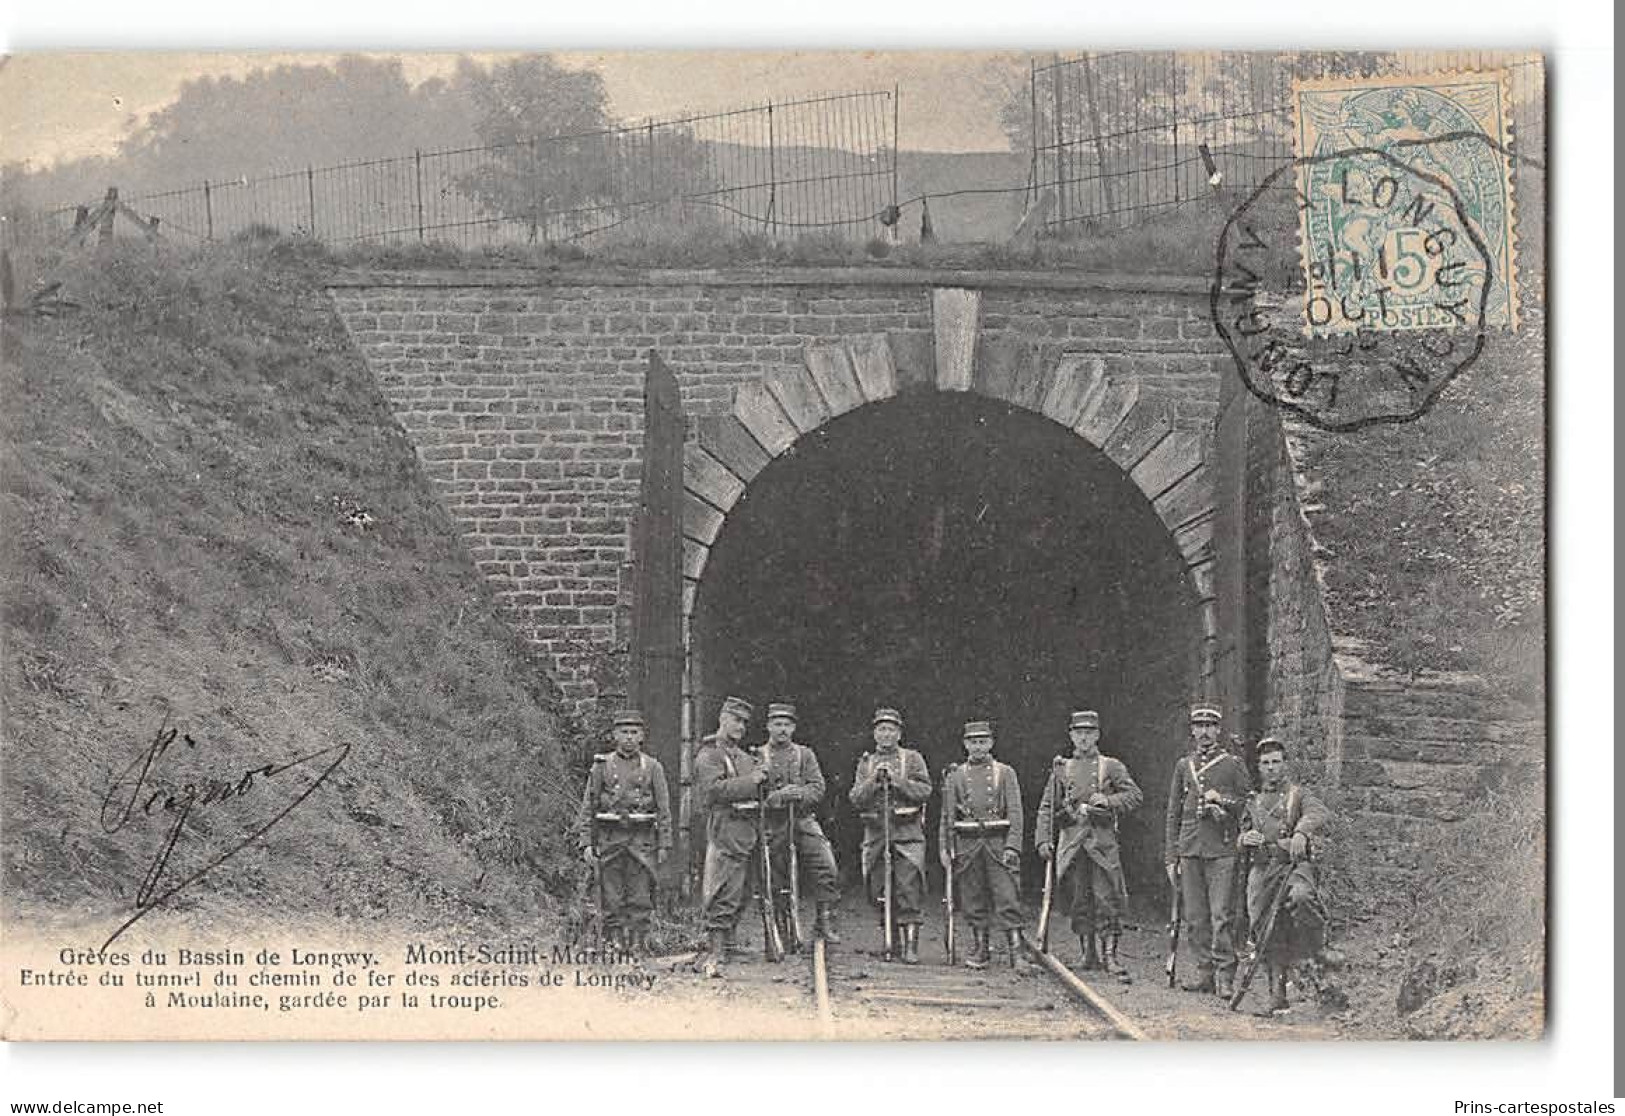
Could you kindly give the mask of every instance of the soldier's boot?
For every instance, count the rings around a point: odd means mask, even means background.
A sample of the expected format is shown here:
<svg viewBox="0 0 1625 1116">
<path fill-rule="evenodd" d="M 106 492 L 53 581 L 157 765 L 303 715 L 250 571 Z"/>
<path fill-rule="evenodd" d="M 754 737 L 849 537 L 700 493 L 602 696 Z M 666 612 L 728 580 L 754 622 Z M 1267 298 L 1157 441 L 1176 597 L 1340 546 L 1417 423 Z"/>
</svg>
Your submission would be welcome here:
<svg viewBox="0 0 1625 1116">
<path fill-rule="evenodd" d="M 738 943 L 737 926 L 722 932 L 724 936 L 723 941 L 724 946 L 722 956 L 727 959 L 738 959 L 744 956 L 744 950 Z"/>
<path fill-rule="evenodd" d="M 836 945 L 841 944 L 841 938 L 837 932 L 836 919 L 836 904 L 832 902 L 822 902 L 817 904 L 817 919 L 815 929 L 815 934 L 822 936 L 827 944 Z"/>
<path fill-rule="evenodd" d="M 638 925 L 631 929 L 630 949 L 639 957 L 648 956 L 648 927 L 644 925 Z"/>
<path fill-rule="evenodd" d="M 1101 965 L 1101 961 L 1097 953 L 1096 936 L 1091 932 L 1080 933 L 1080 942 L 1083 954 L 1082 969 L 1088 971 L 1099 969 Z"/>
<path fill-rule="evenodd" d="M 1228 1001 L 1232 993 L 1232 975 L 1227 972 L 1219 972 L 1215 974 L 1213 991 L 1219 998 Z"/>
<path fill-rule="evenodd" d="M 728 947 L 728 935 L 726 931 L 714 930 L 708 934 L 709 946 L 709 954 L 704 967 L 705 976 L 712 978 L 723 978 Z"/>
<path fill-rule="evenodd" d="M 1022 936 L 1022 932 L 1018 929 L 1007 930 L 1007 948 L 1009 956 L 1009 967 L 1019 974 L 1025 974 L 1031 972 L 1032 966 L 1026 959 Z"/>
<path fill-rule="evenodd" d="M 903 943 L 902 961 L 906 964 L 915 965 L 920 963 L 918 947 L 919 932 L 920 928 L 918 924 L 912 924 L 902 927 Z"/>
<path fill-rule="evenodd" d="M 1188 992 L 1211 993 L 1216 990 L 1215 976 L 1212 970 L 1198 969 L 1195 979 L 1182 982 L 1181 989 Z"/>
<path fill-rule="evenodd" d="M 1130 985 L 1133 981 L 1132 976 L 1126 966 L 1120 961 L 1119 950 L 1120 933 L 1112 933 L 1105 941 L 1104 951 L 1105 955 L 1104 966 L 1106 971 L 1121 983 Z"/>
<path fill-rule="evenodd" d="M 964 963 L 966 967 L 977 970 L 987 968 L 988 932 L 984 930 L 971 927 L 971 945 L 966 954 Z"/>
</svg>

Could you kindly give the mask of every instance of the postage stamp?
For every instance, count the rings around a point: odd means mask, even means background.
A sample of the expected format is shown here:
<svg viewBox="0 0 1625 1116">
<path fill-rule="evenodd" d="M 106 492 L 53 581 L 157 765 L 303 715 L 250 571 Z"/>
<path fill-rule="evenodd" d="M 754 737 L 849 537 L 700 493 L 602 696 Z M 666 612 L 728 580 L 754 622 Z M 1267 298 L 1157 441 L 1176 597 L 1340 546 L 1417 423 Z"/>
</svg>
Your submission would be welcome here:
<svg viewBox="0 0 1625 1116">
<path fill-rule="evenodd" d="M 1306 81 L 1294 85 L 1293 103 L 1306 333 L 1319 336 L 1374 330 L 1459 329 L 1476 325 L 1473 307 L 1482 300 L 1485 328 L 1517 328 L 1512 139 L 1505 70 L 1487 72 Z M 1442 227 L 1438 217 L 1449 200 L 1484 251 L 1467 250 L 1457 229 Z"/>
<path fill-rule="evenodd" d="M 1244 383 L 1254 395 L 1327 431 L 1346 433 L 1376 425 L 1410 421 L 1428 412 L 1449 384 L 1476 361 L 1485 346 L 1487 307 L 1499 273 L 1463 199 L 1446 178 L 1411 166 L 1405 158 L 1439 145 L 1488 145 L 1487 138 L 1466 134 L 1397 143 L 1393 152 L 1370 148 L 1341 149 L 1297 159 L 1273 172 L 1229 218 L 1219 238 L 1211 302 L 1214 330 L 1231 354 Z M 1288 236 L 1281 236 L 1269 203 L 1294 176 L 1315 175 L 1328 165 L 1340 168 L 1327 196 L 1296 195 L 1299 213 L 1329 212 L 1349 219 L 1327 222 L 1346 238 L 1362 234 L 1379 246 L 1370 254 L 1332 249 L 1329 236 L 1322 257 L 1303 259 L 1303 303 L 1294 299 L 1288 278 L 1297 261 Z M 1383 214 L 1397 213 L 1389 233 L 1378 231 Z M 1405 250 L 1390 256 L 1390 243 Z"/>
</svg>

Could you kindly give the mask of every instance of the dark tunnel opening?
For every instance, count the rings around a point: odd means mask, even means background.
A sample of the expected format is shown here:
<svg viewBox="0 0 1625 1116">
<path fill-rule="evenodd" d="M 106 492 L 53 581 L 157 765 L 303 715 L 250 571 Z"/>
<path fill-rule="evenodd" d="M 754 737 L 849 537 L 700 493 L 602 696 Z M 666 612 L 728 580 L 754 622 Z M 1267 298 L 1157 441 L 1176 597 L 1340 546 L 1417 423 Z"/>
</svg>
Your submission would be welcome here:
<svg viewBox="0 0 1625 1116">
<path fill-rule="evenodd" d="M 855 872 L 860 825 L 846 798 L 858 757 L 871 746 L 870 717 L 876 705 L 895 705 L 906 717 L 905 743 L 923 752 L 938 786 L 947 763 L 962 761 L 961 728 L 969 718 L 994 721 L 997 756 L 1014 767 L 1020 779 L 1029 835 L 1052 759 L 1069 748 L 1065 726 L 1072 708 L 1096 708 L 1103 719 L 1103 750 L 1124 760 L 1146 794 L 1146 803 L 1121 829 L 1130 893 L 1161 898 L 1161 819 L 1172 763 L 1186 740 L 1186 703 L 1194 691 L 1200 615 L 1179 551 L 1147 500 L 1111 460 L 1071 432 L 1037 415 L 971 395 L 926 395 L 865 406 L 804 437 L 756 478 L 731 512 L 713 549 L 697 595 L 694 634 L 698 711 L 708 730 L 724 695 L 737 692 L 759 706 L 746 740 L 765 739 L 759 710 L 769 700 L 792 700 L 799 708 L 798 739 L 815 747 L 830 787 L 822 814 L 845 872 Z M 1028 851 L 1024 890 L 1035 895 L 1037 860 Z M 936 880 L 933 797 L 931 863 Z"/>
</svg>

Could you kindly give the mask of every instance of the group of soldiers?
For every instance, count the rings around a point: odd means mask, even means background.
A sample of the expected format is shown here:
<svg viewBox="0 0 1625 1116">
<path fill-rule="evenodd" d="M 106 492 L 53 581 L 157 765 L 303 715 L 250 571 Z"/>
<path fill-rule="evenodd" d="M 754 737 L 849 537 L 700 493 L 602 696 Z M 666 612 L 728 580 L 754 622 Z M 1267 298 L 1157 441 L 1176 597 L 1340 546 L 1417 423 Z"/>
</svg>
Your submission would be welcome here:
<svg viewBox="0 0 1625 1116">
<path fill-rule="evenodd" d="M 1327 809 L 1310 791 L 1286 779 L 1284 746 L 1271 737 L 1256 746 L 1261 788 L 1255 792 L 1245 763 L 1221 743 L 1221 713 L 1201 703 L 1190 710 L 1192 746 L 1175 766 L 1167 804 L 1165 859 L 1179 926 L 1196 954 L 1197 970 L 1181 987 L 1229 998 L 1238 963 L 1236 922 L 1244 909 L 1251 943 L 1267 973 L 1271 1011 L 1284 1011 L 1290 966 L 1317 958 L 1324 946 L 1325 920 L 1311 857 L 1313 837 L 1330 819 Z M 834 851 L 816 816 L 827 786 L 815 751 L 795 738 L 796 708 L 780 701 L 766 707 L 767 741 L 753 748 L 743 743 L 755 707 L 729 696 L 693 760 L 694 793 L 707 822 L 700 905 L 708 942 L 706 973 L 722 977 L 753 885 L 767 934 L 779 895 L 764 877 L 807 883 L 815 913 L 814 934 L 838 945 L 839 876 Z M 1038 809 L 1033 844 L 1046 869 L 1046 886 L 1065 896 L 1071 928 L 1080 941 L 1084 969 L 1103 970 L 1125 984 L 1133 980 L 1118 951 L 1128 899 L 1118 838 L 1120 820 L 1143 804 L 1143 794 L 1122 760 L 1101 754 L 1099 714 L 1083 709 L 1069 718 L 1070 753 L 1055 758 Z M 1013 768 L 993 758 L 995 735 L 987 721 L 969 721 L 963 731 L 964 762 L 950 766 L 942 782 L 937 836 L 955 913 L 971 934 L 963 963 L 984 969 L 999 942 L 1011 968 L 1024 969 L 1020 866 L 1026 839 L 1021 786 Z M 638 711 L 623 711 L 613 718 L 614 751 L 596 756 L 583 800 L 578 831 L 583 855 L 599 876 L 602 925 L 613 944 L 642 951 L 653 906 L 656 871 L 673 846 L 671 813 L 662 765 L 641 750 L 646 727 Z M 849 796 L 864 824 L 861 859 L 867 894 L 882 922 L 887 955 L 917 965 L 926 883 L 926 807 L 935 789 L 923 754 L 903 744 L 903 717 L 883 706 L 872 715 L 873 748 L 859 759 Z"/>
</svg>

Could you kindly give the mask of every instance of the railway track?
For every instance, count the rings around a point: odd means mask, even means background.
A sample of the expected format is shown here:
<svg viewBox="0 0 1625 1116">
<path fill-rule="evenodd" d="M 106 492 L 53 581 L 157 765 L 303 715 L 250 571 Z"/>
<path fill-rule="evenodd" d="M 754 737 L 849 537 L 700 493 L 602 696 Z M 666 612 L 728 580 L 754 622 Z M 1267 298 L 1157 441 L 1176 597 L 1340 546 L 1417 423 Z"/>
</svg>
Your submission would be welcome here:
<svg viewBox="0 0 1625 1116">
<path fill-rule="evenodd" d="M 1024 976 L 1011 969 L 996 949 L 993 963 L 983 971 L 948 965 L 939 929 L 927 926 L 921 940 L 921 965 L 908 965 L 883 959 L 878 933 L 854 926 L 840 947 L 827 947 L 821 938 L 809 944 L 808 957 L 819 1035 L 830 1038 L 871 1039 L 900 1038 L 985 1038 L 1075 1040 L 1146 1040 L 1145 1032 L 1098 990 L 1073 973 L 1055 957 L 1028 946 L 1027 956 L 1036 963 Z"/>
</svg>

